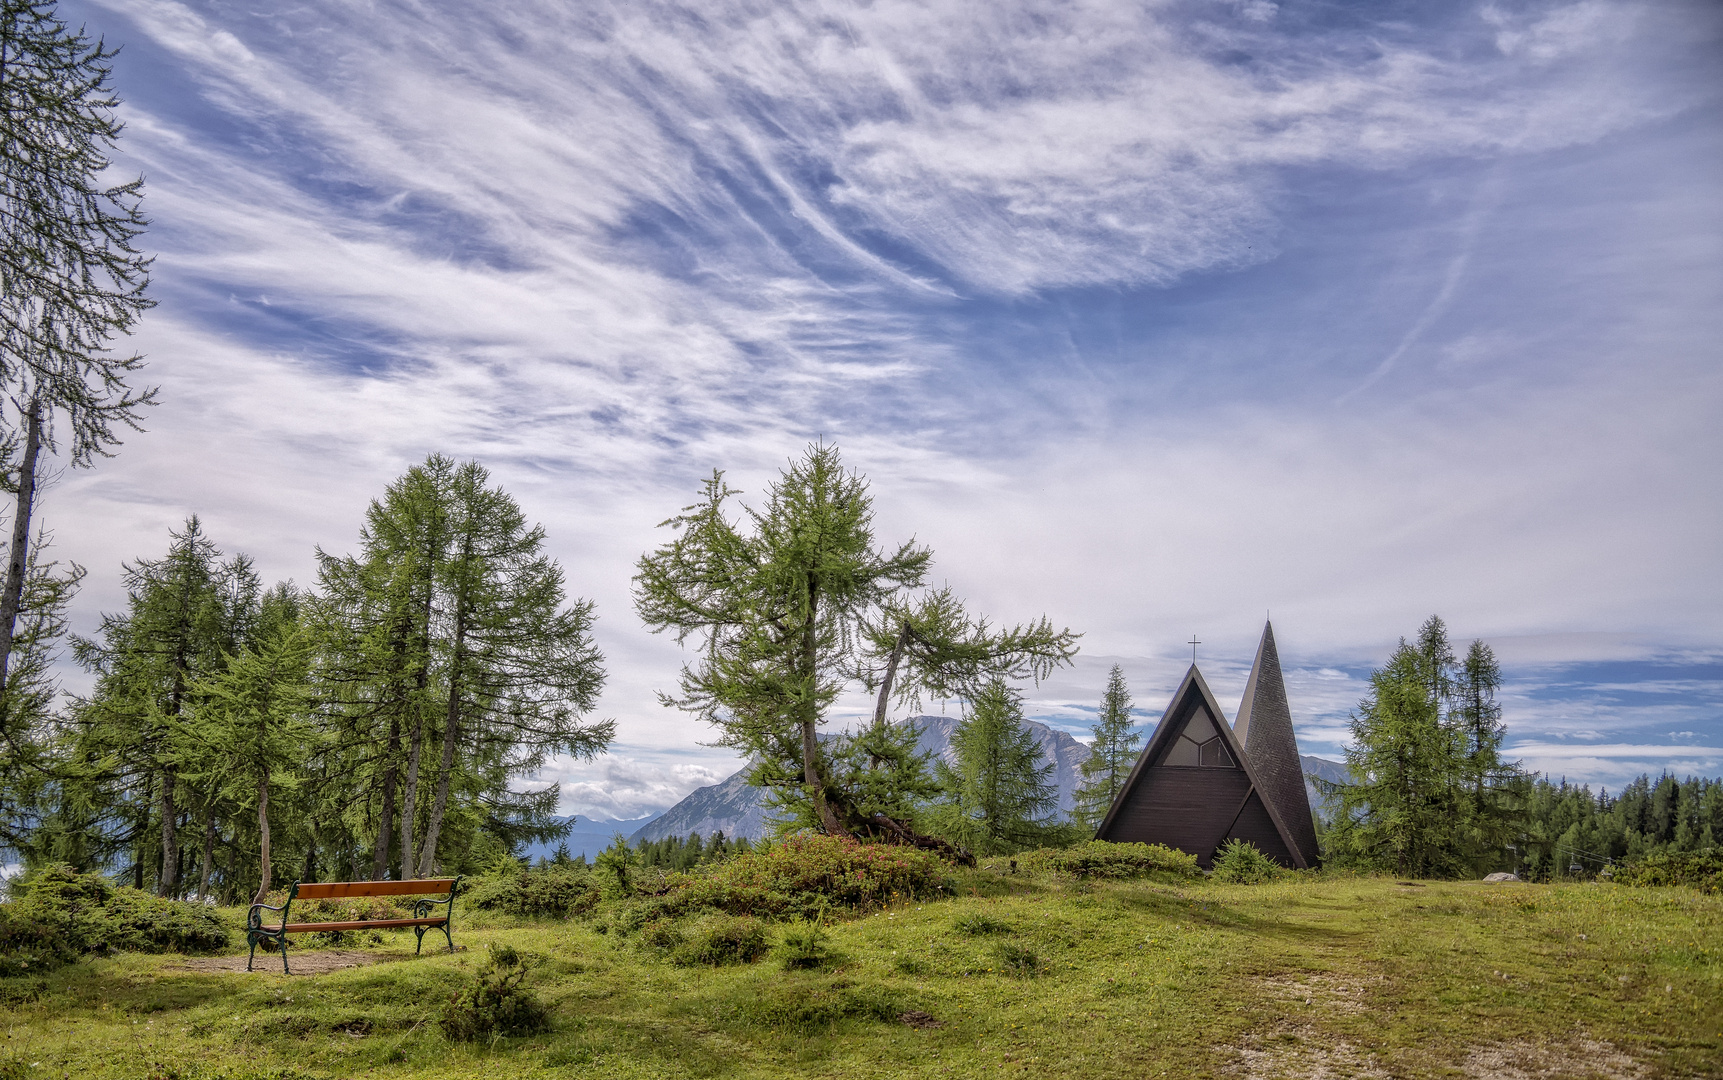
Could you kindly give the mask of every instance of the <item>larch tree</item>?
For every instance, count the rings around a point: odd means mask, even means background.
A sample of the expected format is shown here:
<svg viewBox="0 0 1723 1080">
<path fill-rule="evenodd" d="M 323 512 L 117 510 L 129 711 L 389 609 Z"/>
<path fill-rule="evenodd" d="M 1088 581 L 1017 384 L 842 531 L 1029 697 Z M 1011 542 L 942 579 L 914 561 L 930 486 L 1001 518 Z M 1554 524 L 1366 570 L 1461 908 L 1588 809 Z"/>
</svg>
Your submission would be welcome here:
<svg viewBox="0 0 1723 1080">
<path fill-rule="evenodd" d="M 65 450 L 73 467 L 86 467 L 119 441 L 118 428 L 136 428 L 141 411 L 154 400 L 154 390 L 133 391 L 126 382 L 141 367 L 141 357 L 113 354 L 112 338 L 129 333 L 151 302 L 145 297 L 150 261 L 134 245 L 146 222 L 140 211 L 142 179 L 108 185 L 111 152 L 121 131 L 110 81 L 113 52 L 60 20 L 51 1 L 0 0 L 0 392 L 0 425 L 6 430 L 0 456 L 14 508 L 6 574 L 0 584 L 0 709 L 7 709 L 11 654 L 30 570 L 29 546 L 43 451 L 52 452 L 60 442 L 56 418 L 64 418 Z"/>
<path fill-rule="evenodd" d="M 320 736 L 312 718 L 314 690 L 310 680 L 314 643 L 297 616 L 295 599 L 289 590 L 278 588 L 266 596 L 254 641 L 229 658 L 223 668 L 197 685 L 197 705 L 175 736 L 175 761 L 185 778 L 229 806 L 245 807 L 255 813 L 260 847 L 260 883 L 253 902 L 262 902 L 272 885 L 271 793 L 299 786 L 307 762 L 315 756 Z M 198 895 L 207 895 L 212 868 L 212 847 L 204 846 Z"/>
<path fill-rule="evenodd" d="M 1057 789 L 1051 778 L 1054 768 L 1025 722 L 1019 693 L 1001 678 L 985 682 L 970 701 L 950 740 L 957 761 L 952 766 L 940 760 L 936 768 L 945 796 L 931 814 L 936 830 L 953 843 L 982 854 L 1007 853 L 1038 845 L 1056 831 Z"/>
<path fill-rule="evenodd" d="M 124 613 L 104 614 L 96 638 L 73 638 L 74 657 L 97 678 L 91 696 L 73 703 L 80 780 L 120 791 L 107 805 L 134 818 L 129 833 L 136 846 L 134 882 L 142 888 L 149 840 L 147 822 L 159 822 L 157 889 L 164 896 L 179 896 L 181 855 L 178 831 L 184 805 L 174 751 L 175 741 L 193 708 L 202 683 L 218 674 L 249 639 L 258 610 L 259 582 L 246 555 L 224 560 L 194 515 L 173 537 L 168 553 L 160 559 L 139 559 L 123 568 L 129 603 Z"/>
<path fill-rule="evenodd" d="M 387 877 L 399 830 L 399 878 L 412 877 L 416 869 L 415 830 L 420 771 L 427 726 L 434 721 L 437 701 L 432 684 L 437 578 L 448 558 L 451 528 L 449 506 L 455 465 L 451 459 L 436 454 L 389 485 L 381 499 L 371 502 L 360 535 L 361 554 L 336 558 L 318 549 L 320 595 L 315 602 L 325 644 L 324 675 L 330 694 L 337 702 L 344 742 L 371 750 L 354 764 L 357 774 L 371 781 L 375 806 L 373 878 Z"/>
<path fill-rule="evenodd" d="M 368 511 L 359 556 L 340 558 L 321 553 L 319 614 L 329 655 L 323 676 L 338 723 L 353 743 L 370 748 L 354 766 L 370 780 L 364 803 L 375 808 L 373 877 L 385 876 L 394 834 L 399 833 L 400 877 L 433 874 L 452 813 L 481 817 L 494 828 L 515 827 L 533 835 L 551 828 L 557 788 L 515 792 L 510 783 L 539 769 L 552 753 L 591 758 L 610 744 L 613 722 L 583 722 L 603 684 L 603 658 L 592 641 L 593 606 L 586 600 L 568 602 L 562 569 L 543 552 L 544 530 L 528 524 L 517 503 L 477 464 L 434 455 L 392 484 Z"/>
<path fill-rule="evenodd" d="M 1336 801 L 1334 823 L 1324 836 L 1325 849 L 1339 862 L 1385 867 L 1403 875 L 1450 876 L 1500 862 L 1512 827 L 1512 801 L 1523 781 L 1517 766 L 1500 762 L 1501 727 L 1493 696 L 1500 677 L 1488 645 L 1475 641 L 1464 668 L 1456 661 L 1442 620 L 1434 615 L 1424 623 L 1414 643 L 1403 640 L 1385 666 L 1372 673 L 1370 694 L 1353 713 L 1347 763 L 1355 782 L 1347 784 L 1318 783 Z"/>
<path fill-rule="evenodd" d="M 829 706 L 853 674 L 867 616 L 923 582 L 931 552 L 908 541 L 889 551 L 875 547 L 872 501 L 865 478 L 844 469 L 837 448 L 817 443 L 773 482 L 761 509 L 743 508 L 740 521 L 726 516 L 727 503 L 734 494 L 717 471 L 703 486 L 701 500 L 664 524 L 678 531 L 675 539 L 639 560 L 634 592 L 637 611 L 654 632 L 671 631 L 680 643 L 698 634 L 702 659 L 683 668 L 679 696 L 661 695 L 663 702 L 692 712 L 720 728 L 719 743 L 742 751 L 756 760 L 752 779 L 804 804 L 811 823 L 824 832 L 845 836 L 864 825 L 847 793 L 833 785 L 828 752 L 818 734 Z"/>
<path fill-rule="evenodd" d="M 990 676 L 1041 677 L 1074 655 L 1076 634 L 1054 630 L 1046 619 L 999 631 L 967 613 L 949 588 L 923 591 L 932 553 L 911 541 L 886 549 L 874 544 L 872 497 L 865 477 L 843 468 L 838 448 L 815 443 L 770 486 L 764 504 L 729 516 L 734 492 L 717 472 L 703 486 L 701 500 L 665 523 L 678 537 L 640 559 L 635 582 L 636 607 L 650 629 L 700 641 L 700 660 L 684 666 L 678 695 L 660 695 L 666 704 L 692 711 L 720 729 L 720 744 L 740 749 L 755 761 L 751 781 L 769 787 L 784 824 L 840 835 L 864 835 L 944 849 L 945 843 L 916 829 L 918 808 L 940 791 L 917 747 L 913 726 L 886 724 L 889 703 L 970 694 Z M 839 693 L 859 682 L 876 697 L 873 722 L 852 733 L 821 737 L 828 709 Z"/>
<path fill-rule="evenodd" d="M 1108 684 L 1099 707 L 1090 756 L 1080 767 L 1082 779 L 1077 791 L 1073 819 L 1091 831 L 1099 826 L 1123 787 L 1136 760 L 1141 734 L 1133 725 L 1131 715 L 1132 702 L 1121 667 L 1115 664 L 1109 674 Z"/>
<path fill-rule="evenodd" d="M 990 679 L 1031 679 L 1037 683 L 1075 657 L 1078 635 L 1067 628 L 1056 631 L 1047 617 L 1014 627 L 993 629 L 985 616 L 971 616 L 949 586 L 882 605 L 865 623 L 857 673 L 866 688 L 876 696 L 873 723 L 836 740 L 832 754 L 839 787 L 850 792 L 861 817 L 872 823 L 868 830 L 917 844 L 924 840 L 913 826 L 922 806 L 942 789 L 916 748 L 921 733 L 913 724 L 888 725 L 888 707 L 893 703 L 919 709 L 924 698 L 969 699 Z"/>
<path fill-rule="evenodd" d="M 44 555 L 49 549 L 48 537 L 40 532 L 27 553 L 28 571 L 15 626 L 6 707 L 0 715 L 0 841 L 23 855 L 28 864 L 56 859 L 86 865 L 84 837 L 66 834 L 50 825 L 46 815 L 54 813 L 53 799 L 59 789 L 59 753 L 55 725 L 60 688 L 55 668 L 68 628 L 67 610 L 85 575 L 84 568 L 74 563 L 63 569 Z"/>
</svg>

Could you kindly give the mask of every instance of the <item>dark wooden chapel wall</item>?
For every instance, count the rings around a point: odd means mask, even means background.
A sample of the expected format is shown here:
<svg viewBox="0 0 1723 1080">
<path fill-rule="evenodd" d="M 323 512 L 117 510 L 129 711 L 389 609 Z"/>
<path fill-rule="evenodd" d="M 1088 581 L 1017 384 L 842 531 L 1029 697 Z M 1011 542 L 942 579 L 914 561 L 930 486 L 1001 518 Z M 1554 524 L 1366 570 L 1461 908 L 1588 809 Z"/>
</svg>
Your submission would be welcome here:
<svg viewBox="0 0 1723 1080">
<path fill-rule="evenodd" d="M 1151 738 L 1143 760 L 1099 836 L 1108 841 L 1158 843 L 1196 854 L 1202 866 L 1209 866 L 1215 848 L 1225 839 L 1252 786 L 1248 775 L 1241 766 L 1237 749 L 1229 745 L 1230 766 L 1171 765 L 1181 736 L 1194 726 L 1202 742 L 1219 735 L 1226 722 L 1207 707 L 1194 684 Z M 1273 847 L 1284 850 L 1277 836 Z"/>
<path fill-rule="evenodd" d="M 1193 666 L 1156 728 L 1113 807 L 1097 831 L 1097 838 L 1115 842 L 1159 843 L 1194 854 L 1203 868 L 1211 866 L 1216 849 L 1229 838 L 1246 839 L 1268 856 L 1287 866 L 1309 865 L 1297 855 L 1264 799 L 1272 796 L 1262 788 L 1242 745 L 1218 708 L 1200 673 Z"/>
</svg>

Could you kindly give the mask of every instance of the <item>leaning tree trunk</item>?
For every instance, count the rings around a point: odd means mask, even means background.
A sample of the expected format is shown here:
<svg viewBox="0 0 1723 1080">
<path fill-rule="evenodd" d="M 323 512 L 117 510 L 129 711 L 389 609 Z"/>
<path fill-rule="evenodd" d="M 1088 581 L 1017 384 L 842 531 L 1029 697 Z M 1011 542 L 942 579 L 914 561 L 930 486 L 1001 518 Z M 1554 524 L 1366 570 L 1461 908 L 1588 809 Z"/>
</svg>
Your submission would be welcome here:
<svg viewBox="0 0 1723 1080">
<path fill-rule="evenodd" d="M 37 463 L 41 447 L 41 411 L 38 398 L 32 397 L 26 420 L 27 433 L 24 455 L 20 465 L 9 559 L 0 604 L 0 718 L 9 710 L 8 697 L 9 662 L 28 568 L 28 543 L 37 479 Z"/>
<path fill-rule="evenodd" d="M 258 821 L 260 833 L 260 886 L 252 903 L 264 903 L 271 886 L 271 843 L 268 816 L 268 777 L 266 771 L 260 778 L 258 784 Z"/>
<path fill-rule="evenodd" d="M 899 634 L 888 659 L 877 702 L 874 723 L 876 731 L 885 729 L 888 704 L 896 673 L 909 641 L 911 630 L 907 618 L 903 623 Z"/>
</svg>

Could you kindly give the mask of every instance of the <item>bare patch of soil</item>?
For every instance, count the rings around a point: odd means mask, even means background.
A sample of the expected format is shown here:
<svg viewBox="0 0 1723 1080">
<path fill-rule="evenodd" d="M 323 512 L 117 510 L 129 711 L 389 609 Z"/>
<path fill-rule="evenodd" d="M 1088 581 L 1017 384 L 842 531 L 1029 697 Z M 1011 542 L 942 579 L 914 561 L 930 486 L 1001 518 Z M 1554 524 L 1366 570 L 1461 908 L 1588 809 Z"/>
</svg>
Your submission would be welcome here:
<svg viewBox="0 0 1723 1080">
<path fill-rule="evenodd" d="M 329 950 L 307 951 L 289 950 L 288 961 L 292 976 L 319 975 L 377 963 L 411 959 L 414 954 L 365 950 Z M 240 955 L 224 957 L 190 958 L 163 970 L 202 973 L 246 973 L 247 956 Z M 267 954 L 259 952 L 254 961 L 251 974 L 281 974 L 281 959 L 278 953 Z"/>
<path fill-rule="evenodd" d="M 1465 1075 L 1480 1080 L 1637 1080 L 1648 1075 L 1647 1067 L 1610 1044 L 1582 1038 L 1565 1043 L 1550 1044 L 1524 1040 L 1481 1046 L 1472 1049 L 1462 1066 Z"/>
<path fill-rule="evenodd" d="M 1610 1044 L 1583 1038 L 1561 1043 L 1542 1043 L 1527 1039 L 1472 1047 L 1459 1070 L 1471 1080 L 1646 1080 L 1650 1069 Z M 1375 1055 L 1302 1025 L 1270 1034 L 1248 1036 L 1232 1050 L 1236 1057 L 1228 1073 L 1244 1080 L 1384 1080 L 1394 1075 Z"/>
<path fill-rule="evenodd" d="M 1372 987 L 1382 984 L 1385 980 L 1379 976 L 1341 976 L 1323 973 L 1306 973 L 1275 976 L 1262 980 L 1261 985 L 1268 995 L 1284 1006 L 1305 1006 L 1339 1014 L 1359 1014 L 1367 1009 L 1367 994 Z"/>
<path fill-rule="evenodd" d="M 928 1029 L 942 1027 L 943 1023 L 927 1012 L 919 1010 L 911 1010 L 900 1015 L 899 1019 L 903 1023 L 914 1028 Z"/>
<path fill-rule="evenodd" d="M 1247 1037 L 1241 1045 L 1233 1048 L 1236 1058 L 1231 1073 L 1245 1080 L 1339 1080 L 1344 1077 L 1359 1080 L 1385 1080 L 1391 1075 L 1377 1060 L 1374 1054 L 1362 1051 L 1344 1041 L 1330 1039 L 1307 1030 L 1282 1032 L 1276 1035 Z"/>
</svg>

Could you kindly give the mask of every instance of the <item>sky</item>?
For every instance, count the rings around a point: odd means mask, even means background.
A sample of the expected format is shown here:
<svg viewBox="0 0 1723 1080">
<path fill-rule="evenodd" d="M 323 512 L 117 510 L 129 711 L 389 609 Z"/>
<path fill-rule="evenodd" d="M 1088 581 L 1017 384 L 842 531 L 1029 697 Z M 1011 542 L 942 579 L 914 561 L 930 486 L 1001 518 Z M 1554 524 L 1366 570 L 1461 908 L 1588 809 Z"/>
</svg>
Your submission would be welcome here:
<svg viewBox="0 0 1723 1080">
<path fill-rule="evenodd" d="M 870 479 L 882 544 L 915 538 L 935 551 L 934 576 L 998 621 L 1049 617 L 1084 634 L 1078 663 L 1026 692 L 1030 716 L 1085 735 L 1112 664 L 1123 667 L 1145 724 L 1153 724 L 1192 656 L 1229 709 L 1238 698 L 1265 618 L 1272 615 L 1303 752 L 1339 758 L 1371 669 L 1433 612 L 1501 657 L 1509 750 L 1529 768 L 1613 788 L 1643 771 L 1723 775 L 1723 199 L 1723 7 L 1695 2 L 1364 3 L 1173 0 L 1166 2 L 562 2 L 62 0 L 60 11 L 112 45 L 125 129 L 115 170 L 144 177 L 156 305 L 133 338 L 162 401 L 114 459 L 60 474 L 41 504 L 59 555 L 89 567 L 74 628 L 121 606 L 120 561 L 165 550 L 169 531 L 195 512 L 219 547 L 252 554 L 265 578 L 315 584 L 314 551 L 352 552 L 368 500 L 430 452 L 480 460 L 546 530 L 575 594 L 593 599 L 609 677 L 596 716 L 619 723 L 609 755 L 551 766 L 566 812 L 607 820 L 652 814 L 737 767 L 709 728 L 657 703 L 687 656 L 633 614 L 633 565 L 715 467 L 754 500 L 788 460 L 823 438 Z M 839 725 L 867 707 L 852 693 L 832 713 Z"/>
</svg>

